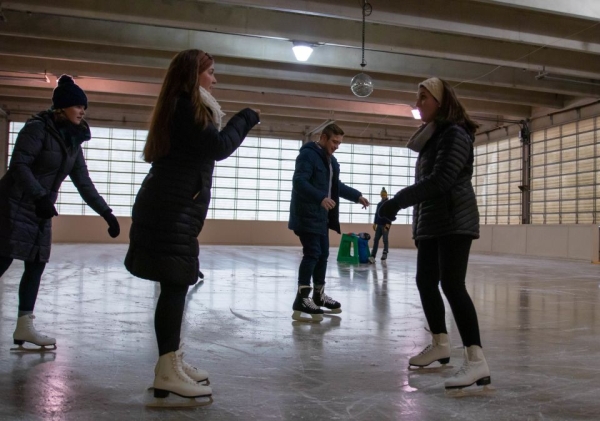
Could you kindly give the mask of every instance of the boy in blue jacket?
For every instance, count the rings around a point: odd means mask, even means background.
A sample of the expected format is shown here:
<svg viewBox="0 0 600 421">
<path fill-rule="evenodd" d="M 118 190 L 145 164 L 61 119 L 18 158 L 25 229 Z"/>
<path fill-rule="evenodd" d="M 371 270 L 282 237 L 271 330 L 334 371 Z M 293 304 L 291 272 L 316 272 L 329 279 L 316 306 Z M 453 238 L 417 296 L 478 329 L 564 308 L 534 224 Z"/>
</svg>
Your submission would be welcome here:
<svg viewBox="0 0 600 421">
<path fill-rule="evenodd" d="M 303 256 L 299 269 L 297 294 L 293 306 L 293 319 L 301 321 L 322 321 L 323 307 L 332 313 L 341 313 L 341 304 L 325 294 L 325 278 L 329 253 L 329 245 L 328 228 L 340 233 L 338 201 L 340 197 L 363 205 L 363 209 L 369 206 L 368 200 L 362 196 L 361 192 L 346 185 L 339 179 L 340 167 L 336 159 L 333 155 L 342 142 L 344 133 L 340 127 L 335 124 L 330 124 L 324 128 L 317 142 L 309 142 L 302 146 L 296 160 L 288 226 L 300 239 L 303 249 Z M 311 299 L 311 277 L 314 285 L 314 292 Z M 301 313 L 309 314 L 311 318 L 302 318 Z"/>
</svg>

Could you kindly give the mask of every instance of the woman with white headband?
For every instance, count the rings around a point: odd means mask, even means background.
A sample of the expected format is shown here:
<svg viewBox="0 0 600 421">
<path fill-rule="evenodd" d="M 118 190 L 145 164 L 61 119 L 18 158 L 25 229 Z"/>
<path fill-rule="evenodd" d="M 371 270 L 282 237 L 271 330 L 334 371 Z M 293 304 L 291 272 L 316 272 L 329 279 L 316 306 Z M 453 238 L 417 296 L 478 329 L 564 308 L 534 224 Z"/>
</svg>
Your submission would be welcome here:
<svg viewBox="0 0 600 421">
<path fill-rule="evenodd" d="M 437 78 L 431 78 L 419 83 L 416 106 L 420 112 L 423 124 L 409 140 L 407 147 L 419 153 L 415 170 L 415 183 L 401 190 L 381 207 L 380 216 L 393 221 L 397 213 L 401 209 L 413 206 L 413 237 L 418 249 L 416 280 L 423 308 L 432 336 L 432 342 L 421 353 L 409 359 L 409 366 L 424 367 L 437 361 L 444 365 L 450 361 L 451 351 L 445 320 L 445 308 L 439 288 L 439 283 L 450 305 L 464 346 L 465 362 L 455 376 L 445 382 L 446 389 L 464 388 L 475 383 L 480 386 L 490 384 L 491 380 L 489 369 L 483 354 L 476 311 L 465 285 L 469 254 L 472 240 L 479 238 L 479 214 L 474 190 L 471 182 L 474 158 L 473 143 L 478 125 L 471 120 L 452 88 L 447 82 Z"/>
</svg>

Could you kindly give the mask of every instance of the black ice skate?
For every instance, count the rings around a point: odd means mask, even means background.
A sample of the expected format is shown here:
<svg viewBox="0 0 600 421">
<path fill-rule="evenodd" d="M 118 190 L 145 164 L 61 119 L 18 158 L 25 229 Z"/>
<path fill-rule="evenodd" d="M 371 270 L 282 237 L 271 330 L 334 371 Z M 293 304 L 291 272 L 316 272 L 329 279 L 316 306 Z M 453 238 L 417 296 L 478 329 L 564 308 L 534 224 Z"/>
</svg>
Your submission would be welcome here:
<svg viewBox="0 0 600 421">
<path fill-rule="evenodd" d="M 384 251 L 382 255 L 381 260 L 383 261 L 387 260 L 387 256 L 388 252 L 386 251 Z"/>
<path fill-rule="evenodd" d="M 292 319 L 303 322 L 321 322 L 323 319 L 323 312 L 313 301 L 309 296 L 312 289 L 310 286 L 299 286 L 296 298 L 293 304 L 293 310 Z M 310 315 L 310 318 L 302 316 L 302 313 Z"/>
<path fill-rule="evenodd" d="M 324 307 L 328 310 L 323 311 L 332 314 L 338 314 L 342 312 L 341 308 L 341 304 L 325 294 L 324 289 L 324 285 L 316 286 L 315 287 L 313 295 L 313 300 L 316 305 L 320 307 Z"/>
</svg>

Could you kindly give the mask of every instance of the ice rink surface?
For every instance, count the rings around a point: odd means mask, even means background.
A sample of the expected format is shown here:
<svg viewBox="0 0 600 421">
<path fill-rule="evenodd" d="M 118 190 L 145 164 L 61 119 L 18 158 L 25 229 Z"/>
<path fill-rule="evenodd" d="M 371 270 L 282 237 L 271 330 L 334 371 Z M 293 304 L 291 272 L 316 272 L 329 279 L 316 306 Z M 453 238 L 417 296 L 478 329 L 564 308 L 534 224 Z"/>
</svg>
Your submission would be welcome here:
<svg viewBox="0 0 600 421">
<path fill-rule="evenodd" d="M 442 384 L 461 366 L 463 358 L 460 338 L 447 305 L 447 321 L 453 350 L 449 368 L 435 372 L 411 371 L 406 368 L 409 357 L 419 352 L 430 340 L 415 284 L 416 250 L 391 249 L 387 262 L 352 266 L 336 263 L 337 249 L 331 249 L 326 292 L 341 303 L 343 312 L 318 324 L 295 323 L 291 318 L 301 247 L 201 246 L 201 268 L 206 280 L 190 288 L 183 328 L 185 361 L 209 371 L 214 402 L 211 406 L 193 409 L 149 409 L 144 405 L 153 398 L 146 388 L 152 384 L 157 354 L 153 325 L 154 306 L 159 293 L 159 285 L 132 277 L 122 266 L 126 245 L 76 245 L 55 245 L 44 276 L 35 312 L 37 330 L 57 338 L 57 351 L 42 353 L 15 353 L 10 351 L 17 313 L 17 291 L 23 263 L 16 260 L 0 281 L 1 312 L 0 338 L 0 420 L 312 420 L 404 420 L 600 420 L 600 265 L 576 261 L 471 254 L 467 284 L 478 313 L 484 351 L 490 368 L 494 393 L 482 396 L 448 397 Z"/>
</svg>

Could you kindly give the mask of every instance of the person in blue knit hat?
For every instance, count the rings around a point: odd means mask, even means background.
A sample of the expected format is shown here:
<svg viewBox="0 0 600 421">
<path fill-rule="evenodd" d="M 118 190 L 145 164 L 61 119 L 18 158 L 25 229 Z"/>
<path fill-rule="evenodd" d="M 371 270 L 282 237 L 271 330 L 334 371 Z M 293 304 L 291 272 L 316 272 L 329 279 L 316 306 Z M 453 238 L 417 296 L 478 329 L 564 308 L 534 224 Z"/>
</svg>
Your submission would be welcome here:
<svg viewBox="0 0 600 421">
<path fill-rule="evenodd" d="M 56 349 L 56 339 L 40 334 L 33 325 L 33 312 L 44 268 L 50 257 L 52 218 L 58 214 L 55 204 L 61 184 L 68 175 L 85 202 L 108 222 L 108 234 L 115 239 L 120 233 L 119 223 L 106 202 L 97 191 L 89 175 L 82 150 L 82 143 L 91 138 L 90 128 L 84 118 L 88 103 L 86 93 L 67 75 L 61 75 L 52 96 L 52 107 L 34 116 L 26 122 L 17 137 L 7 173 L 0 180 L 0 278 L 15 259 L 24 261 L 24 272 L 20 282 L 17 326 L 13 336 L 14 343 L 23 349 L 22 345 L 26 342 L 39 346 L 34 350 Z"/>
</svg>

